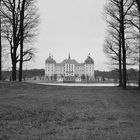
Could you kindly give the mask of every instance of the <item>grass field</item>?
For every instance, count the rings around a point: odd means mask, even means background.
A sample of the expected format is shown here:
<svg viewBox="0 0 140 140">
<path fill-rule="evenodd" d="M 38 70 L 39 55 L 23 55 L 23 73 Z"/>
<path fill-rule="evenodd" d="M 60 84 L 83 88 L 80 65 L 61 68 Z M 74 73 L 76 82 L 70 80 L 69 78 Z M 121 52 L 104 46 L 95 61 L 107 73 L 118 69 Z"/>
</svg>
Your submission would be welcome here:
<svg viewBox="0 0 140 140">
<path fill-rule="evenodd" d="M 35 84 L 12 82 L 14 83 L 0 83 L 0 140 L 140 140 L 140 90 L 130 88 L 126 90 L 121 89 L 116 87 L 66 87 L 39 85 Z"/>
</svg>

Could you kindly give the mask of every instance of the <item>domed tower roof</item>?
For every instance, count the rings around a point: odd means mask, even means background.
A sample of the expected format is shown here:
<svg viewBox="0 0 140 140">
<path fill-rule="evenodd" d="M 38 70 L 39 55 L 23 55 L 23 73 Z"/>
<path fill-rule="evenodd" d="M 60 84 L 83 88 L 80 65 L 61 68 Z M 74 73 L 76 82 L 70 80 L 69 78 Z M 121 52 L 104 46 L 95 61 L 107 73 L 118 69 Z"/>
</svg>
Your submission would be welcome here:
<svg viewBox="0 0 140 140">
<path fill-rule="evenodd" d="M 84 63 L 87 64 L 94 64 L 94 61 L 90 56 L 89 54 L 88 57 L 86 59 Z"/>
<path fill-rule="evenodd" d="M 49 56 L 46 60 L 45 63 L 48 64 L 56 64 L 56 61 L 51 57 L 53 56 Z"/>
</svg>

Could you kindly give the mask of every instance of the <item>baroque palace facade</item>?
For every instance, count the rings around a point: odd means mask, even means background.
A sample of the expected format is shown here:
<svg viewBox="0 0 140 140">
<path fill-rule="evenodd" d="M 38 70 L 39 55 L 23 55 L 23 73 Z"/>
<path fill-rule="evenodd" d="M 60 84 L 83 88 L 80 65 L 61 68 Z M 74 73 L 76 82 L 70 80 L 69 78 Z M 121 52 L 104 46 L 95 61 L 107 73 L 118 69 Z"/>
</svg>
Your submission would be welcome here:
<svg viewBox="0 0 140 140">
<path fill-rule="evenodd" d="M 75 59 L 71 59 L 70 55 L 69 53 L 68 59 L 64 59 L 61 63 L 56 63 L 56 62 L 51 55 L 46 59 L 45 64 L 45 79 L 48 80 L 55 80 L 59 82 L 80 82 L 85 80 L 89 80 L 91 81 L 95 79 L 94 74 L 94 60 L 90 57 L 90 53 L 87 57 L 84 62 L 85 63 L 78 63 Z"/>
</svg>

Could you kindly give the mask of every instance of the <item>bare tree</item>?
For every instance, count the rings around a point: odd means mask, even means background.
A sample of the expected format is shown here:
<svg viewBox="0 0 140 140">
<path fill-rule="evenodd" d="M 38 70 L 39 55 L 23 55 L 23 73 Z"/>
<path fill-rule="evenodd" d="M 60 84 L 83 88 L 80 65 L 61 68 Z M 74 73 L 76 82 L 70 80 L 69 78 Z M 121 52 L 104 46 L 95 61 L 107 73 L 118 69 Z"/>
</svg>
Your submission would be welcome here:
<svg viewBox="0 0 140 140">
<path fill-rule="evenodd" d="M 2 26 L 3 37 L 6 38 L 6 39 L 9 43 L 10 47 L 10 51 L 12 63 L 12 80 L 15 81 L 16 81 L 16 68 L 17 52 L 19 44 L 19 35 L 20 37 L 19 32 L 19 9 L 20 1 L 14 0 L 1 0 L 2 2 L 2 8 L 0 9 L 2 14 L 3 19 L 3 23 L 4 23 Z"/>
<path fill-rule="evenodd" d="M 126 48 L 127 46 L 125 38 L 125 22 L 128 17 L 127 18 L 129 10 L 131 9 L 134 3 L 132 2 L 134 1 L 128 0 L 120 0 L 118 1 L 117 2 L 118 6 L 119 4 L 120 20 L 120 29 L 121 43 L 122 47 L 123 61 L 123 87 L 126 88 L 127 78 L 126 63 Z"/>
<path fill-rule="evenodd" d="M 118 65 L 119 65 L 119 86 L 122 86 L 122 52 L 121 41 L 120 20 L 120 12 L 119 5 L 118 5 L 113 1 L 109 1 L 107 5 L 105 7 L 106 21 L 108 24 L 108 28 L 107 32 L 108 32 L 107 36 L 105 40 L 104 48 L 104 52 L 108 55 L 109 59 L 110 57 L 112 61 L 113 59 L 113 64 Z"/>
<path fill-rule="evenodd" d="M 20 19 L 20 31 L 21 35 L 20 46 L 20 53 L 19 70 L 19 81 L 22 81 L 22 76 L 23 62 L 25 62 L 31 60 L 34 54 L 34 50 L 33 48 L 27 49 L 25 52 L 24 47 L 25 49 L 24 45 L 24 41 L 26 41 L 30 39 L 30 41 L 36 36 L 36 32 L 35 31 L 38 25 L 39 21 L 39 16 L 36 11 L 37 11 L 37 10 L 34 4 L 34 0 L 22 0 L 21 4 Z M 26 58 L 25 60 L 24 57 L 25 56 L 28 55 Z"/>
<path fill-rule="evenodd" d="M 27 1 L 23 0 L 21 4 L 20 19 L 20 32 L 21 36 L 20 45 L 20 55 L 19 70 L 19 81 L 22 81 L 22 74 L 23 60 L 23 49 L 24 35 L 24 18 L 25 6 L 25 2 Z"/>
<path fill-rule="evenodd" d="M 12 67 L 12 78 L 14 82 L 16 79 L 16 77 L 17 63 L 20 62 L 19 69 L 19 81 L 21 81 L 22 77 L 22 68 L 23 62 L 31 60 L 32 57 L 31 54 L 34 54 L 30 52 L 34 49 L 26 49 L 25 44 L 27 44 L 33 41 L 33 39 L 36 35 L 36 28 L 39 22 L 39 17 L 37 13 L 37 11 L 34 0 L 2 0 L 4 6 L 3 7 L 1 10 L 3 18 L 4 18 L 3 32 L 4 36 L 8 42 L 10 46 L 11 53 Z M 27 55 L 28 57 L 25 56 Z M 30 60 L 29 58 L 30 55 Z M 23 59 L 26 58 L 28 59 Z"/>
<path fill-rule="evenodd" d="M 107 23 L 108 22 L 110 27 L 114 30 L 115 28 L 115 32 L 113 32 L 113 37 L 117 41 L 117 45 L 115 42 L 115 46 L 118 45 L 118 53 L 117 53 L 112 49 L 117 56 L 118 54 L 119 66 L 119 74 L 120 84 L 121 86 L 121 82 L 123 87 L 126 88 L 126 56 L 126 51 L 129 46 L 126 42 L 126 37 L 125 39 L 126 34 L 125 30 L 127 29 L 126 22 L 126 21 L 128 14 L 129 11 L 133 5 L 133 2 L 130 0 L 109 0 L 109 5 L 106 9 L 108 16 L 109 14 L 109 19 L 107 19 Z M 121 75 L 121 68 L 123 65 L 123 72 Z M 123 81 L 122 81 L 121 81 L 121 77 L 123 77 Z M 116 34 L 115 36 L 114 33 Z M 117 34 L 117 39 L 116 37 Z M 112 45 L 114 46 L 113 43 Z"/>
</svg>

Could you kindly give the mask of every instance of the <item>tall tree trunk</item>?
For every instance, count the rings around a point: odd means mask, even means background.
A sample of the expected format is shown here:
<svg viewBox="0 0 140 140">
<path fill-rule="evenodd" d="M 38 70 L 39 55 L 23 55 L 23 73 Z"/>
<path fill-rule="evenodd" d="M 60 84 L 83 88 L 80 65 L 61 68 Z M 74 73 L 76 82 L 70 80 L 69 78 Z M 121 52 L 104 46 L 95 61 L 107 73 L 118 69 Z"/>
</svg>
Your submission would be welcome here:
<svg viewBox="0 0 140 140">
<path fill-rule="evenodd" d="M 12 80 L 15 81 L 16 81 L 16 54 L 14 52 L 12 55 Z"/>
<path fill-rule="evenodd" d="M 19 81 L 21 82 L 22 81 L 22 77 L 23 63 L 23 50 L 24 36 L 24 18 L 25 4 L 25 0 L 23 0 L 22 3 L 22 5 L 20 15 L 20 31 L 21 35 L 20 48 L 20 57 L 19 70 Z"/>
<path fill-rule="evenodd" d="M 123 61 L 123 88 L 126 88 L 126 81 L 127 83 L 126 78 L 126 55 L 125 40 L 124 25 L 124 7 L 123 2 L 124 4 L 123 0 L 120 0 L 120 4 L 121 8 L 120 10 L 121 14 L 121 38 L 122 42 L 121 40 L 122 45 L 122 49 Z"/>
<path fill-rule="evenodd" d="M 1 11 L 0 13 L 0 82 L 2 79 L 2 48 L 1 35 Z M 0 1 L 0 9 L 1 7 L 1 0 Z"/>
<path fill-rule="evenodd" d="M 15 19 L 16 21 L 15 15 L 16 17 L 15 12 L 15 4 L 16 4 L 15 0 L 13 0 L 13 10 L 12 8 L 13 12 L 12 10 L 13 22 L 13 49 L 12 50 L 14 51 L 11 52 L 12 64 L 12 80 L 15 81 L 16 81 L 16 49 L 17 51 L 16 46 L 17 46 L 16 39 L 16 26 Z"/>
<path fill-rule="evenodd" d="M 122 87 L 122 53 L 121 40 L 121 35 L 119 35 L 119 86 Z"/>
<path fill-rule="evenodd" d="M 122 46 L 121 33 L 121 21 L 119 21 L 120 26 L 119 29 L 119 85 L 121 88 L 123 84 L 122 83 L 122 77 L 123 79 L 122 74 Z M 121 20 L 121 10 L 119 7 L 119 17 Z"/>
</svg>

